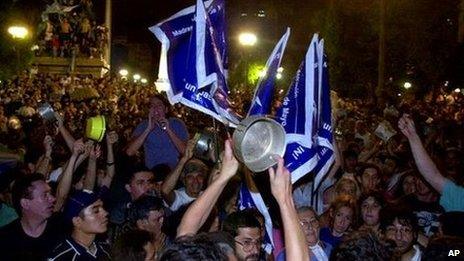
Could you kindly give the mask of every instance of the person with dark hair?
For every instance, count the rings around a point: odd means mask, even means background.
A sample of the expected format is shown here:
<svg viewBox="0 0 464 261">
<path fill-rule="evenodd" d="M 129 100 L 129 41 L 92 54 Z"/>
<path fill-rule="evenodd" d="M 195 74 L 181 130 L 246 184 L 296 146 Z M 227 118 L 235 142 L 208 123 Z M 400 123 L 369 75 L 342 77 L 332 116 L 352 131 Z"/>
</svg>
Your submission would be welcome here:
<svg viewBox="0 0 464 261">
<path fill-rule="evenodd" d="M 343 172 L 344 170 L 343 176 L 348 175 L 348 176 L 352 176 L 354 177 L 356 173 L 356 169 L 358 164 L 358 153 L 353 150 L 346 150 L 342 152 L 343 160 Z"/>
<path fill-rule="evenodd" d="M 423 253 L 422 257 L 422 261 L 452 260 L 456 260 L 460 261 L 464 260 L 464 253 L 463 255 L 464 247 L 464 240 L 462 237 L 448 236 L 442 236 L 431 239 Z"/>
<path fill-rule="evenodd" d="M 152 261 L 156 260 L 155 249 L 152 242 L 152 238 L 151 234 L 147 231 L 143 230 L 130 230 L 120 236 L 115 242 L 112 247 L 111 256 L 113 261 Z"/>
<path fill-rule="evenodd" d="M 65 207 L 63 214 L 66 221 L 72 224 L 72 229 L 71 236 L 63 240 L 48 256 L 48 261 L 71 260 L 110 260 L 110 256 L 107 244 L 96 240 L 96 235 L 105 233 L 107 230 L 108 218 L 108 214 L 103 207 L 103 203 L 94 192 L 76 191 L 69 199 Z"/>
<path fill-rule="evenodd" d="M 165 216 L 165 208 L 161 199 L 156 197 L 146 195 L 148 196 L 143 196 L 135 201 L 133 203 L 130 209 L 127 222 L 131 228 L 135 229 L 142 230 L 149 232 L 152 238 L 152 242 L 155 252 L 159 252 L 164 246 L 165 242 L 165 236 L 161 229 L 163 225 Z"/>
<path fill-rule="evenodd" d="M 229 260 L 227 256 L 222 252 L 220 247 L 208 238 L 200 234 L 201 235 L 189 236 L 183 236 L 178 238 L 169 246 L 165 249 L 158 260 L 161 261 L 182 261 L 191 260 L 214 261 L 224 261 Z"/>
<path fill-rule="evenodd" d="M 377 191 L 381 188 L 379 188 L 381 181 L 381 177 L 380 168 L 378 167 L 374 164 L 363 164 L 360 169 L 359 171 L 359 175 L 357 175 L 357 179 L 360 184 L 361 184 L 361 188 L 362 192 L 366 194 L 375 191 Z"/>
<path fill-rule="evenodd" d="M 239 260 L 258 260 L 262 241 L 261 225 L 255 216 L 251 212 L 247 211 L 238 211 L 229 215 L 224 221 L 222 227 L 222 231 L 230 234 L 235 240 L 235 244 L 236 254 Z"/>
<path fill-rule="evenodd" d="M 380 220 L 380 216 L 381 210 L 385 205 L 384 199 L 383 199 L 382 195 L 376 192 L 372 192 L 367 194 L 362 195 L 359 200 L 361 218 L 360 216 L 361 225 L 359 230 L 371 230 L 375 232 L 379 232 Z"/>
<path fill-rule="evenodd" d="M 47 253 L 52 250 L 58 241 L 64 237 L 62 222 L 56 213 L 60 211 L 64 203 L 71 188 L 72 174 L 77 158 L 84 150 L 84 145 L 82 140 L 78 140 L 73 143 L 72 155 L 67 164 L 63 173 L 56 192 L 56 199 L 53 195 L 50 187 L 45 181 L 45 177 L 40 174 L 30 174 L 16 180 L 12 189 L 12 195 L 13 205 L 20 217 L 0 230 L 0 253 L 2 253 L 2 260 L 41 260 L 45 258 Z"/>
<path fill-rule="evenodd" d="M 331 255 L 330 260 L 337 261 L 356 261 L 360 260 L 365 261 L 385 261 L 392 260 L 393 254 L 394 244 L 388 241 L 384 241 L 378 234 L 371 231 L 358 231 L 349 235 L 338 247 L 333 250 Z"/>
<path fill-rule="evenodd" d="M 154 174 L 149 170 L 145 167 L 141 165 L 135 165 L 132 169 L 124 187 L 128 195 L 119 202 L 115 202 L 113 207 L 110 211 L 110 222 L 114 224 L 120 225 L 124 223 L 127 218 L 127 212 L 130 207 L 131 203 L 144 195 L 149 194 L 153 190 L 153 186 Z"/>
<path fill-rule="evenodd" d="M 200 195 L 203 190 L 206 183 L 208 172 L 208 167 L 201 160 L 193 158 L 193 151 L 196 141 L 192 139 L 188 141 L 185 153 L 179 161 L 176 167 L 166 178 L 163 183 L 161 190 L 163 198 L 172 211 L 176 211 L 182 206 L 192 202 Z M 179 179 L 181 179 L 184 186 L 178 189 L 174 189 Z"/>
<path fill-rule="evenodd" d="M 412 212 L 405 209 L 385 208 L 382 212 L 381 230 L 384 234 L 386 239 L 394 241 L 396 245 L 394 253 L 400 260 L 404 260 L 417 261 L 421 260 L 422 251 L 417 243 L 419 229 L 415 215 Z"/>
<path fill-rule="evenodd" d="M 171 169 L 176 166 L 180 156 L 184 153 L 188 139 L 188 133 L 184 123 L 180 120 L 176 118 L 167 118 L 168 106 L 163 96 L 157 95 L 151 98 L 148 119 L 139 124 L 134 131 L 126 149 L 126 154 L 130 156 L 134 156 L 143 144 L 144 147 L 145 165 L 150 169 L 159 164 L 163 163 L 168 164 Z"/>
</svg>

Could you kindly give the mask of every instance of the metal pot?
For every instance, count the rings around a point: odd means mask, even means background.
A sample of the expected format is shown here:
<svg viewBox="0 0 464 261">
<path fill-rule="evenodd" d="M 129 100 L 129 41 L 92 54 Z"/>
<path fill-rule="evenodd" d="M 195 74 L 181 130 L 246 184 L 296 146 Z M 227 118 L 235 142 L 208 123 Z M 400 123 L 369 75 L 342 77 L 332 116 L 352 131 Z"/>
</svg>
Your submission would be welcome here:
<svg viewBox="0 0 464 261">
<path fill-rule="evenodd" d="M 38 107 L 38 111 L 41 117 L 46 120 L 49 121 L 55 121 L 56 119 L 54 114 L 54 110 L 53 109 L 49 103 L 43 103 Z"/>
<path fill-rule="evenodd" d="M 194 156 L 197 158 L 205 160 L 212 160 L 211 158 L 210 151 L 216 149 L 218 149 L 218 144 L 216 144 L 216 134 L 215 134 L 213 129 L 206 129 L 202 131 L 197 133 L 195 139 L 196 137 L 197 142 L 194 148 Z"/>
<path fill-rule="evenodd" d="M 273 156 L 278 155 L 282 157 L 284 155 L 286 146 L 284 128 L 279 123 L 272 119 L 264 116 L 251 116 L 246 118 L 238 124 L 233 134 L 233 140 L 234 152 L 238 160 L 242 162 L 253 172 L 261 172 L 275 165 L 277 162 Z"/>
</svg>

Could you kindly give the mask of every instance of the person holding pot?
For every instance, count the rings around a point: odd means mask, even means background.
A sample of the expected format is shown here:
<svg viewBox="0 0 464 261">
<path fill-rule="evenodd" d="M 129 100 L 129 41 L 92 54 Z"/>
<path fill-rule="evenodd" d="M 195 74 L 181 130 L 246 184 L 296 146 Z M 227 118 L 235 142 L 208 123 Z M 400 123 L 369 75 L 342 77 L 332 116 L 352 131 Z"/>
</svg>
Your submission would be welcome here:
<svg viewBox="0 0 464 261">
<path fill-rule="evenodd" d="M 134 156 L 143 144 L 144 150 L 146 167 L 150 169 L 159 164 L 167 164 L 172 169 L 176 168 L 179 158 L 185 150 L 188 139 L 188 133 L 185 124 L 180 120 L 176 118 L 168 117 L 168 104 L 165 98 L 159 94 L 151 98 L 148 119 L 139 124 L 134 131 L 125 151 L 128 156 Z"/>
</svg>

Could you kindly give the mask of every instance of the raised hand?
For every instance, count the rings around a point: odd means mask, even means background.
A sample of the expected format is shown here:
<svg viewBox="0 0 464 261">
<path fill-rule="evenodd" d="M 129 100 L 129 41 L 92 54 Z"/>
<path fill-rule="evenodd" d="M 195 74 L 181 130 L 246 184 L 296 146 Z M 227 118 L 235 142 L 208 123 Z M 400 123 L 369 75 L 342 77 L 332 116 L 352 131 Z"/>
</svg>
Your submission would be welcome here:
<svg viewBox="0 0 464 261">
<path fill-rule="evenodd" d="M 74 141 L 72 151 L 73 155 L 77 156 L 85 152 L 85 146 L 82 139 L 81 139 Z"/>
<path fill-rule="evenodd" d="M 231 141 L 232 140 L 228 139 L 225 142 L 225 148 L 222 159 L 222 164 L 220 173 L 220 177 L 225 177 L 223 178 L 229 179 L 233 177 L 236 173 L 238 169 L 239 165 L 239 163 L 235 156 L 233 152 Z"/>
<path fill-rule="evenodd" d="M 106 141 L 108 145 L 112 145 L 118 141 L 118 134 L 114 131 L 112 131 L 106 134 Z"/>
<path fill-rule="evenodd" d="M 402 133 L 409 139 L 418 137 L 413 120 L 411 119 L 410 115 L 406 114 L 403 114 L 398 123 L 398 126 Z"/>
<path fill-rule="evenodd" d="M 168 119 L 164 118 L 160 119 L 157 122 L 158 125 L 161 129 L 166 130 L 170 130 L 170 127 Z"/>
<path fill-rule="evenodd" d="M 196 144 L 198 140 L 194 138 L 192 139 L 190 139 L 187 143 L 186 149 L 184 154 L 183 157 L 184 160 L 188 160 L 192 158 L 194 153 L 194 151 L 193 153 Z"/>
<path fill-rule="evenodd" d="M 97 160 L 101 155 L 102 151 L 101 153 L 101 148 L 99 144 L 96 144 L 90 151 L 89 158 L 93 160 Z"/>
<path fill-rule="evenodd" d="M 290 173 L 286 167 L 285 169 L 283 157 L 275 156 L 279 158 L 277 158 L 277 168 L 275 171 L 273 167 L 268 169 L 270 180 L 271 192 L 277 201 L 279 203 L 283 202 L 288 199 L 292 197 L 292 190 L 291 177 Z"/>
</svg>

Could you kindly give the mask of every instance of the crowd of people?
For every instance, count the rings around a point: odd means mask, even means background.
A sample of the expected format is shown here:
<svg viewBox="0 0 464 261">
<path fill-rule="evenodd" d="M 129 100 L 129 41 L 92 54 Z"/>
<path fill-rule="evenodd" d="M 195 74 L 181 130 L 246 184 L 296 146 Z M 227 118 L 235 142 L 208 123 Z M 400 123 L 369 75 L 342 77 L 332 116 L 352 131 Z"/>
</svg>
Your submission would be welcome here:
<svg viewBox="0 0 464 261">
<path fill-rule="evenodd" d="M 464 184 L 462 165 L 464 96 L 459 93 L 439 93 L 432 97 L 387 102 L 385 107 L 359 100 L 333 97 L 333 122 L 336 161 L 320 185 L 316 187 L 310 173 L 292 185 L 283 160 L 279 158 L 277 166 L 263 173 L 252 173 L 235 158 L 231 139 L 227 138 L 228 129 L 202 114 L 180 105 L 173 106 L 151 85 L 109 76 L 98 78 L 37 74 L 21 76 L 5 83 L 0 90 L 0 250 L 4 260 L 293 260 L 444 260 L 459 249 L 464 256 L 463 202 Z M 265 230 L 266 218 L 256 209 L 239 209 L 237 201 L 241 184 L 245 184 L 253 191 L 259 190 L 268 207 L 273 226 L 272 235 Z M 84 131 L 87 118 L 103 114 L 107 120 L 106 134 L 101 143 L 87 138 Z M 198 132 L 214 125 L 217 130 L 221 146 L 213 146 L 207 155 L 197 153 Z M 54 109 L 54 120 L 45 120 L 37 110 L 46 101 Z M 245 101 L 234 99 L 234 106 L 246 110 Z M 266 247 L 271 240 L 273 248 Z"/>
<path fill-rule="evenodd" d="M 103 25 L 97 24 L 92 9 L 92 1 L 88 0 L 72 1 L 63 0 L 59 1 L 55 1 L 42 13 L 42 22 L 39 26 L 38 47 L 35 51 L 37 56 L 60 57 L 80 57 L 102 59 L 104 54 L 108 37 L 108 29 Z"/>
</svg>

